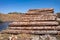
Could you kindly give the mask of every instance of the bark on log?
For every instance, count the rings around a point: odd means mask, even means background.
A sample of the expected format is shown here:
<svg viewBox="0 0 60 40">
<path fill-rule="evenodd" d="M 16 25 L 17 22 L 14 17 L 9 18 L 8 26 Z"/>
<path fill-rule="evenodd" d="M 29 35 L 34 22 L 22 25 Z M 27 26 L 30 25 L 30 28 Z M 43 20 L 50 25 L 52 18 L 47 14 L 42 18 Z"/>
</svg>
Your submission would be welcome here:
<svg viewBox="0 0 60 40">
<path fill-rule="evenodd" d="M 5 31 L 0 32 L 3 33 L 7 33 L 12 34 L 10 33 L 15 34 L 25 33 L 30 34 L 57 34 L 57 31 L 55 30 L 47 30 L 49 31 L 41 30 L 42 31 L 38 30 L 7 30 Z"/>
<path fill-rule="evenodd" d="M 59 23 L 55 21 L 47 21 L 43 22 L 13 22 L 8 25 L 13 25 L 11 26 L 16 25 L 59 25 Z"/>
</svg>

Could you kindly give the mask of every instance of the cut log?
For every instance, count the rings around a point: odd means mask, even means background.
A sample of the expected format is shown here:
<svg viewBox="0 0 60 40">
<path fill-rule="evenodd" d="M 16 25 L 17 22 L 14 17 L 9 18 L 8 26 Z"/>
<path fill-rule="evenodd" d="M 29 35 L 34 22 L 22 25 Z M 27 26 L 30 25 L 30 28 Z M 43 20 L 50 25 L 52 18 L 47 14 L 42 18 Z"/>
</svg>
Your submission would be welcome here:
<svg viewBox="0 0 60 40">
<path fill-rule="evenodd" d="M 7 29 L 16 30 L 52 30 L 56 29 L 56 26 L 43 26 L 37 27 L 39 26 L 33 27 L 34 26 L 30 27 L 10 27 Z"/>
<path fill-rule="evenodd" d="M 24 16 L 20 17 L 20 21 L 36 21 L 47 20 L 55 20 L 56 18 L 56 16 L 48 15 L 32 15 L 34 16 L 30 15 L 28 16 Z"/>
<path fill-rule="evenodd" d="M 41 30 L 43 31 L 35 30 L 7 30 L 5 31 L 0 32 L 3 33 L 7 33 L 12 34 L 10 33 L 15 34 L 25 33 L 30 34 L 57 34 L 57 31 L 55 30 L 47 30 L 49 31 Z"/>
<path fill-rule="evenodd" d="M 60 35 L 60 31 L 58 31 L 58 35 Z"/>
<path fill-rule="evenodd" d="M 40 14 L 38 15 L 42 14 L 44 15 L 47 14 L 53 14 L 54 11 L 49 11 L 45 12 L 47 11 L 42 12 L 38 11 L 31 11 L 26 14 L 31 15 L 33 14 L 36 15 Z"/>
<path fill-rule="evenodd" d="M 21 14 L 8 14 L 10 15 L 1 16 L 3 21 L 35 21 L 48 20 L 55 20 L 56 19 L 56 15 L 52 14 L 39 15 L 33 15 Z"/>
<path fill-rule="evenodd" d="M 58 31 L 58 35 L 60 35 L 60 31 Z"/>
<path fill-rule="evenodd" d="M 59 23 L 55 21 L 46 21 L 44 22 L 13 22 L 8 25 L 59 25 Z"/>
<path fill-rule="evenodd" d="M 29 9 L 29 11 L 51 11 L 55 9 L 52 8 L 45 8 L 41 9 Z"/>
<path fill-rule="evenodd" d="M 42 12 L 54 13 L 54 9 L 31 9 L 27 12 L 30 13 Z"/>
<path fill-rule="evenodd" d="M 60 26 L 58 26 L 57 25 L 56 30 L 60 30 Z"/>
</svg>

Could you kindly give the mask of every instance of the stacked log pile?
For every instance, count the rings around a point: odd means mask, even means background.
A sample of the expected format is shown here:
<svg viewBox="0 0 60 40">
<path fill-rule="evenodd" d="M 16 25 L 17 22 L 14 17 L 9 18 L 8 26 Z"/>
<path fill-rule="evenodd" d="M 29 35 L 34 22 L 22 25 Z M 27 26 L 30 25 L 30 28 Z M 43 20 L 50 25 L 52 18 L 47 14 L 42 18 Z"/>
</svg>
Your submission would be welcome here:
<svg viewBox="0 0 60 40">
<path fill-rule="evenodd" d="M 41 13 L 45 14 L 45 12 L 52 13 L 54 13 L 54 9 L 52 8 L 49 9 L 47 8 L 43 9 L 31 9 L 27 12 L 30 13 L 31 14 L 32 12 L 32 14 L 36 13 L 34 14 L 38 13 L 43 14 Z"/>
<path fill-rule="evenodd" d="M 60 29 L 59 23 L 56 21 L 56 17 L 57 18 L 55 14 L 53 14 L 54 12 L 52 8 L 50 9 L 43 9 L 39 10 L 41 9 L 29 10 L 28 13 L 24 14 L 20 14 L 20 18 L 19 19 L 18 17 L 19 21 L 14 21 L 9 24 L 9 28 L 7 30 L 0 32 L 3 33 L 16 34 L 24 33 L 31 34 L 58 34 L 59 33 L 58 29 L 59 31 Z M 12 20 L 12 19 L 11 18 L 11 20 Z"/>
</svg>

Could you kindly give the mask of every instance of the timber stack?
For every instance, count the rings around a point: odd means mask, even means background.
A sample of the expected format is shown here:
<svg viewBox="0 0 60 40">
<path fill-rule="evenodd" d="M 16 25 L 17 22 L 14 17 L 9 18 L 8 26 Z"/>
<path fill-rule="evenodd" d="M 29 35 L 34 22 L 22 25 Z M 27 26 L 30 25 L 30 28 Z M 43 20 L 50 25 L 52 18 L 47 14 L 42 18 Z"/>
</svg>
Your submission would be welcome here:
<svg viewBox="0 0 60 40">
<path fill-rule="evenodd" d="M 19 20 L 18 21 L 16 20 L 10 23 L 9 22 L 9 26 L 8 29 L 1 32 L 2 33 L 15 34 L 25 33 L 28 34 L 42 34 L 40 35 L 47 34 L 55 34 L 53 35 L 58 34 L 60 33 L 59 29 L 60 30 L 59 22 L 55 19 L 57 19 L 57 17 L 54 13 L 54 9 L 52 8 L 48 9 L 44 8 L 46 9 L 30 9 L 27 13 L 23 14 L 20 14 L 19 19 L 18 17 Z M 12 19 L 11 18 L 11 20 L 12 20 Z"/>
</svg>

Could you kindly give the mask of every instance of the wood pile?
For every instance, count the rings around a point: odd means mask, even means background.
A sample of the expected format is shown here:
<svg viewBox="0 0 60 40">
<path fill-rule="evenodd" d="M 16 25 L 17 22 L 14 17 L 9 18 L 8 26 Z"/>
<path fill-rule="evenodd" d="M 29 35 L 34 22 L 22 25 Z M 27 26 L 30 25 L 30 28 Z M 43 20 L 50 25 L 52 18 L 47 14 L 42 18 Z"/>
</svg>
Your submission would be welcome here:
<svg viewBox="0 0 60 40">
<path fill-rule="evenodd" d="M 44 12 L 50 13 L 54 13 L 54 9 L 52 8 L 49 9 L 45 8 L 43 9 L 31 9 L 27 12 L 31 14 L 32 12 L 32 14 L 37 13 L 43 13 L 44 15 Z"/>
<path fill-rule="evenodd" d="M 51 7 L 51 9 L 33 9 L 28 11 L 28 13 L 24 14 L 20 14 L 20 17 L 19 15 L 15 18 L 18 18 L 16 20 L 14 18 L 10 20 L 15 20 L 15 21 L 11 22 L 9 25 L 8 29 L 1 32 L 2 33 L 15 34 L 25 33 L 30 34 L 56 34 L 60 33 L 59 29 L 60 30 L 59 22 L 55 19 L 57 19 L 57 17 L 54 13 L 54 11 Z"/>
<path fill-rule="evenodd" d="M 3 21 L 34 21 L 47 20 L 55 20 L 56 16 L 57 15 L 49 14 L 48 13 L 43 15 L 39 13 L 39 16 L 38 14 L 34 15 L 36 14 L 32 15 L 28 14 L 27 13 L 25 14 L 1 14 L 0 16 Z"/>
</svg>

